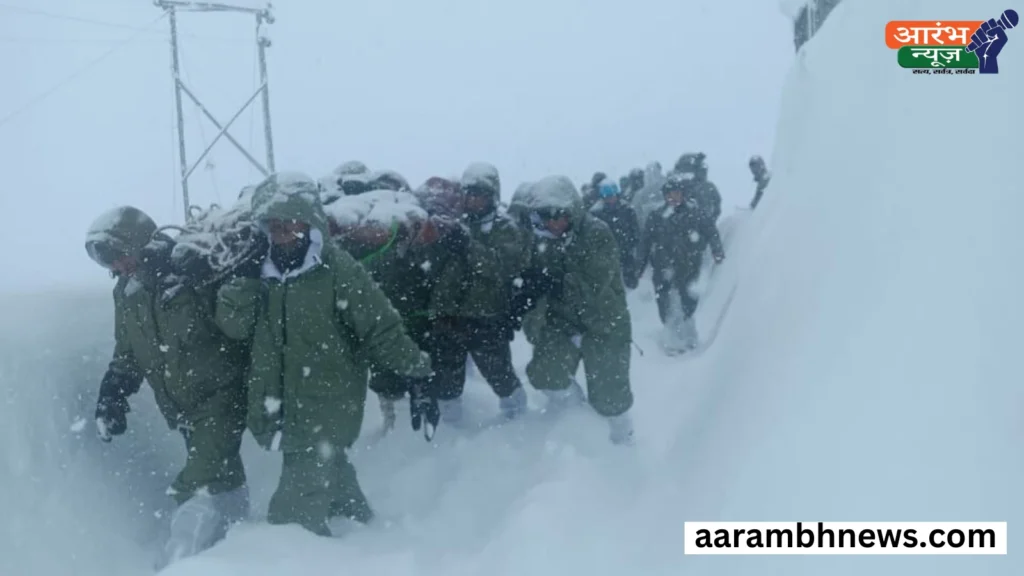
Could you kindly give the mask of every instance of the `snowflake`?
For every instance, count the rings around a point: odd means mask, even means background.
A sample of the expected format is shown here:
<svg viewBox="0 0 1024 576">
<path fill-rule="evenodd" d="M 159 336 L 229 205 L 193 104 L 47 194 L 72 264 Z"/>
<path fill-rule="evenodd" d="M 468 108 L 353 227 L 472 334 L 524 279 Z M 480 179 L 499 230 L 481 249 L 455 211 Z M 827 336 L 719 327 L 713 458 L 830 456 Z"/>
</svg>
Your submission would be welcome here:
<svg viewBox="0 0 1024 576">
<path fill-rule="evenodd" d="M 276 414 L 279 412 L 282 403 L 280 399 L 273 397 L 265 397 L 264 405 L 266 410 L 268 414 Z"/>
</svg>

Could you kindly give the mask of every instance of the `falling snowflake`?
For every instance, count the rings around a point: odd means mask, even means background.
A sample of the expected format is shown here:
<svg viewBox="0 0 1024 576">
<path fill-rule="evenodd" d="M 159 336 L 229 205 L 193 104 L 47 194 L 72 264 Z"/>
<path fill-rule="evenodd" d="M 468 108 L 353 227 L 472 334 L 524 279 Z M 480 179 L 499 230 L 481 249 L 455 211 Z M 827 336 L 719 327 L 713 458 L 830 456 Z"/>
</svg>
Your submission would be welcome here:
<svg viewBox="0 0 1024 576">
<path fill-rule="evenodd" d="M 692 243 L 696 243 L 700 241 L 701 236 L 700 235 L 697 231 L 691 231 L 689 237 L 689 238 Z"/>
<path fill-rule="evenodd" d="M 348 307 L 348 301 L 346 300 L 340 300 L 337 302 L 337 306 L 339 310 L 346 310 Z"/>
<path fill-rule="evenodd" d="M 420 266 L 421 269 L 425 272 L 429 272 L 432 266 L 432 262 L 428 260 L 423 262 Z"/>
<path fill-rule="evenodd" d="M 303 376 L 305 377 L 309 377 L 311 373 L 311 368 L 307 366 L 303 367 Z"/>
<path fill-rule="evenodd" d="M 82 432 L 85 428 L 87 421 L 84 417 L 78 417 L 72 424 L 70 428 L 71 432 L 78 433 Z"/>
<path fill-rule="evenodd" d="M 330 460 L 334 457 L 335 453 L 335 449 L 331 443 L 325 440 L 320 442 L 319 442 L 317 447 L 318 453 L 321 459 L 325 461 Z"/>
<path fill-rule="evenodd" d="M 269 396 L 265 398 L 264 406 L 268 414 L 276 414 L 279 412 L 282 403 L 280 399 Z"/>
<path fill-rule="evenodd" d="M 524 282 L 522 278 L 520 277 L 516 277 L 513 281 L 513 286 L 516 288 L 520 288 L 523 286 Z"/>
<path fill-rule="evenodd" d="M 159 349 L 162 353 L 167 353 L 169 350 L 169 346 L 167 345 L 161 345 L 160 344 Z"/>
</svg>

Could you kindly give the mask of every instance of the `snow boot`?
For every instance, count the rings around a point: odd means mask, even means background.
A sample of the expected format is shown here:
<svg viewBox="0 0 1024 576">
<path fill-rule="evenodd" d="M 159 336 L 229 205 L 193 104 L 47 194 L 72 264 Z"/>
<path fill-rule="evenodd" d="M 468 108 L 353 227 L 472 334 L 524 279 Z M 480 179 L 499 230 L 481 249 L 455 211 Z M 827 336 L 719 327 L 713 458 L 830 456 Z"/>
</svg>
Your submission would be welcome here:
<svg viewBox="0 0 1024 576">
<path fill-rule="evenodd" d="M 158 571 L 179 560 L 193 556 L 211 547 L 224 538 L 230 526 L 247 518 L 249 513 L 249 491 L 246 485 L 229 492 L 213 495 L 201 491 L 179 506 L 172 515 L 170 523 L 170 535 L 158 560 L 155 567 Z"/>
<path fill-rule="evenodd" d="M 499 408 L 502 415 L 505 419 L 512 420 L 524 414 L 527 410 L 527 397 L 523 388 L 519 386 L 508 396 L 503 398 L 499 398 Z"/>
<path fill-rule="evenodd" d="M 634 433 L 632 421 L 628 412 L 616 416 L 608 417 L 610 432 L 609 438 L 613 444 L 630 446 L 634 444 Z"/>
<path fill-rule="evenodd" d="M 543 390 L 548 399 L 544 412 L 551 415 L 556 415 L 570 408 L 583 404 L 585 400 L 582 388 L 576 380 L 570 376 L 571 383 L 566 389 L 560 390 Z"/>
<path fill-rule="evenodd" d="M 441 422 L 455 428 L 461 428 L 464 424 L 464 414 L 462 398 L 461 397 L 449 400 L 439 400 L 438 405 L 440 412 Z"/>
<path fill-rule="evenodd" d="M 383 423 L 383 433 L 387 433 L 391 431 L 395 428 L 396 420 L 396 416 L 395 401 L 379 395 L 379 400 Z"/>
<path fill-rule="evenodd" d="M 681 330 L 680 339 L 682 344 L 686 350 L 695 350 L 699 345 L 699 337 L 696 326 L 694 317 L 690 316 L 684 320 L 681 326 Z"/>
</svg>

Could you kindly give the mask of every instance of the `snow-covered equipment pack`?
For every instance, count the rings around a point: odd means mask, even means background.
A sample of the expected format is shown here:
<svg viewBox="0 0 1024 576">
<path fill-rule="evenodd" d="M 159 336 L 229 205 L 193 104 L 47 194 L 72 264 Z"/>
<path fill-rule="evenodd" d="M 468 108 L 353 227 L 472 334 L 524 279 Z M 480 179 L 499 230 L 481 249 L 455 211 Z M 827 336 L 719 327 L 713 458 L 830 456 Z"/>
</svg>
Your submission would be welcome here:
<svg viewBox="0 0 1024 576">
<path fill-rule="evenodd" d="M 399 173 L 393 170 L 379 170 L 369 174 L 368 181 L 368 190 L 387 190 L 409 192 L 411 188 L 407 180 Z"/>
<path fill-rule="evenodd" d="M 242 266 L 252 266 L 261 261 L 269 248 L 266 236 L 258 228 L 252 216 L 251 203 L 254 187 L 246 187 L 233 207 L 225 210 L 215 203 L 204 209 L 197 206 L 191 206 L 189 221 L 183 226 L 163 226 L 157 232 L 176 231 L 175 244 L 171 254 L 171 264 L 175 272 L 188 282 L 197 285 L 206 285 L 219 282 L 238 272 Z"/>
</svg>

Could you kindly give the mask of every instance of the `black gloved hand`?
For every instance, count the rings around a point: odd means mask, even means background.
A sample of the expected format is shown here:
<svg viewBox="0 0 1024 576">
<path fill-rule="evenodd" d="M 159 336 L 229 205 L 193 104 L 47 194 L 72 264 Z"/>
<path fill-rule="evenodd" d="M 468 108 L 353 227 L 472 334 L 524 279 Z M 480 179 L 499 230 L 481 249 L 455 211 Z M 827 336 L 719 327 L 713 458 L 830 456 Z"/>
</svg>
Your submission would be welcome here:
<svg viewBox="0 0 1024 576">
<path fill-rule="evenodd" d="M 440 420 L 440 411 L 436 395 L 432 392 L 429 379 L 417 379 L 409 381 L 410 406 L 411 421 L 413 430 L 418 431 L 422 427 L 424 432 L 424 436 L 427 441 L 431 441 L 433 437 Z"/>
<path fill-rule="evenodd" d="M 110 442 L 113 436 L 124 434 L 127 428 L 127 413 L 131 411 L 127 398 L 131 389 L 126 377 L 108 369 L 101 383 L 95 414 L 95 419 L 98 437 L 105 442 Z"/>
<path fill-rule="evenodd" d="M 457 222 L 453 222 L 449 225 L 445 225 L 443 234 L 439 240 L 439 244 L 445 249 L 447 253 L 460 256 L 465 254 L 468 249 L 470 239 L 467 231 L 462 225 Z"/>
<path fill-rule="evenodd" d="M 104 442 L 110 442 L 113 436 L 124 434 L 127 428 L 127 413 L 131 410 L 125 397 L 113 397 L 105 398 L 101 396 L 97 403 L 95 418 L 98 438 Z"/>
</svg>

